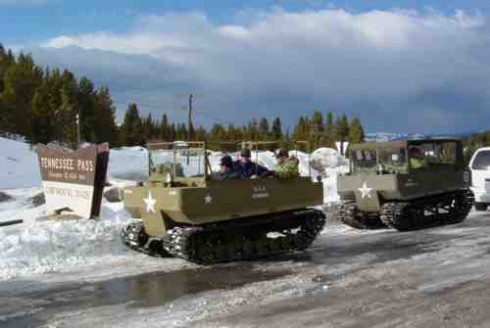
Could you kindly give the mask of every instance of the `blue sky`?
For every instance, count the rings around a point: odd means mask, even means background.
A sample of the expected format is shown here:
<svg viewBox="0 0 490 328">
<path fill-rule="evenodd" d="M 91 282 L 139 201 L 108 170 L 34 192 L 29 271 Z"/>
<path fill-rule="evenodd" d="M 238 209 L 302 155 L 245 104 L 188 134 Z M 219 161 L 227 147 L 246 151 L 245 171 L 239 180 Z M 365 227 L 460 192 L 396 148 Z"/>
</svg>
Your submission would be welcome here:
<svg viewBox="0 0 490 328">
<path fill-rule="evenodd" d="M 143 113 L 151 112 L 158 117 L 164 110 L 177 119 L 184 119 L 184 112 L 177 109 L 186 103 L 177 96 L 191 91 L 203 95 L 196 100 L 196 121 L 205 125 L 216 122 L 241 124 L 256 116 L 282 116 L 287 125 L 294 123 L 300 115 L 306 115 L 317 109 L 325 112 L 330 109 L 360 117 L 369 131 L 441 133 L 488 129 L 488 107 L 490 103 L 490 45 L 488 20 L 490 1 L 476 0 L 459 0 L 323 1 L 319 0 L 249 1 L 133 1 L 0 0 L 0 42 L 7 46 L 29 52 L 43 65 L 67 67 L 79 76 L 86 75 L 100 85 L 107 85 L 111 91 L 120 117 L 129 102 L 138 102 Z"/>
</svg>

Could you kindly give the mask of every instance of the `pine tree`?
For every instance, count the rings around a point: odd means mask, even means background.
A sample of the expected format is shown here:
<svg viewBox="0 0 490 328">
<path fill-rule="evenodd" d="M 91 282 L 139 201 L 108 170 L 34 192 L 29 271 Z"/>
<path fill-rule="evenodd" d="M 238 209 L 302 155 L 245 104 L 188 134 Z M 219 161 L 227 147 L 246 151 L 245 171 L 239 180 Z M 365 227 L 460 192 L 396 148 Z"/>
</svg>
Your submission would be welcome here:
<svg viewBox="0 0 490 328">
<path fill-rule="evenodd" d="M 195 140 L 198 141 L 205 141 L 206 139 L 206 131 L 203 126 L 199 126 L 197 130 L 196 131 Z"/>
<path fill-rule="evenodd" d="M 25 55 L 21 53 L 15 62 L 10 65 L 7 69 L 4 76 L 4 90 L 2 96 L 2 106 L 4 106 L 4 111 L 6 127 L 7 132 L 16 133 L 29 137 L 31 134 L 31 125 L 32 101 L 37 88 L 42 84 L 43 75 L 42 70 L 36 67 L 30 55 Z"/>
<path fill-rule="evenodd" d="M 209 140 L 212 141 L 222 141 L 227 140 L 226 129 L 220 124 L 214 124 L 211 129 L 209 135 Z"/>
<path fill-rule="evenodd" d="M 329 111 L 327 114 L 326 123 L 324 131 L 325 137 L 325 142 L 327 146 L 331 147 L 335 145 L 336 137 L 336 130 L 334 120 L 335 120 L 333 111 Z"/>
<path fill-rule="evenodd" d="M 139 112 L 136 104 L 132 103 L 128 107 L 125 114 L 123 123 L 121 127 L 121 137 L 123 144 L 128 146 L 139 145 L 143 142 L 141 118 L 139 116 Z"/>
<path fill-rule="evenodd" d="M 364 131 L 362 126 L 358 117 L 354 117 L 351 122 L 349 130 L 349 135 L 348 140 L 350 144 L 354 144 L 364 142 Z"/>
<path fill-rule="evenodd" d="M 170 128 L 168 122 L 168 118 L 165 112 L 162 116 L 160 123 L 159 130 L 159 138 L 163 141 L 169 141 L 170 133 Z"/>
<path fill-rule="evenodd" d="M 341 118 L 337 121 L 336 125 L 337 131 L 337 136 L 338 140 L 336 141 L 346 141 L 348 140 L 349 132 L 349 123 L 346 115 L 344 113 Z"/>
<path fill-rule="evenodd" d="M 80 106 L 79 118 L 80 120 L 80 131 L 82 140 L 89 142 L 92 142 L 95 138 L 94 130 L 95 120 L 95 110 L 94 101 L 95 95 L 93 83 L 86 77 L 81 77 L 79 84 L 79 97 L 78 101 Z"/>
<path fill-rule="evenodd" d="M 3 92 L 4 88 L 4 77 L 5 73 L 13 61 L 9 57 L 3 46 L 0 43 L 0 94 Z"/>
<path fill-rule="evenodd" d="M 103 142 L 107 142 L 111 145 L 118 145 L 118 133 L 117 128 L 115 124 L 115 107 L 114 107 L 107 87 L 101 87 L 96 91 L 94 101 L 94 128 L 95 142 L 99 143 Z"/>
<path fill-rule="evenodd" d="M 63 129 L 61 120 L 62 116 L 62 108 L 61 110 L 62 102 L 61 89 L 62 83 L 61 74 L 59 70 L 55 68 L 50 71 L 51 72 L 44 74 L 46 75 L 45 80 L 47 80 L 49 90 L 48 91 L 48 99 L 50 111 L 53 119 L 53 140 L 61 141 L 62 136 L 62 131 Z"/>
<path fill-rule="evenodd" d="M 281 121 L 279 117 L 276 117 L 273 121 L 271 131 L 272 135 L 274 140 L 282 140 L 283 138 L 282 126 Z"/>
<path fill-rule="evenodd" d="M 292 138 L 294 140 L 300 141 L 303 140 L 303 141 L 308 140 L 309 134 L 307 130 L 307 118 L 300 116 L 298 122 L 295 126 L 293 131 Z"/>
<path fill-rule="evenodd" d="M 311 125 L 312 124 L 312 144 L 316 149 L 322 140 L 323 141 L 324 126 L 322 113 L 320 111 L 316 111 L 313 113 Z"/>
<path fill-rule="evenodd" d="M 249 124 L 249 128 L 248 126 L 249 131 L 248 134 L 249 134 L 251 138 L 249 139 L 254 141 L 259 139 L 260 137 L 259 128 L 259 124 L 257 120 L 258 119 L 253 118 L 251 122 Z"/>
<path fill-rule="evenodd" d="M 49 105 L 49 96 L 50 90 L 48 77 L 40 87 L 36 91 L 33 98 L 31 119 L 32 123 L 30 135 L 30 141 L 33 143 L 44 143 L 46 144 L 54 139 L 55 121 L 54 114 Z"/>
<path fill-rule="evenodd" d="M 186 124 L 182 123 L 178 124 L 177 123 L 176 134 L 176 140 L 180 141 L 184 141 L 187 140 L 187 134 L 188 130 L 187 129 Z"/>
<path fill-rule="evenodd" d="M 142 119 L 142 126 L 143 130 L 144 140 L 148 141 L 154 139 L 155 137 L 155 123 L 152 117 L 151 113 L 149 113 L 145 119 Z"/>
<path fill-rule="evenodd" d="M 259 122 L 258 130 L 259 138 L 262 140 L 267 140 L 269 136 L 270 133 L 269 128 L 269 123 L 267 119 L 265 118 L 261 118 Z"/>
<path fill-rule="evenodd" d="M 176 140 L 176 133 L 177 135 L 175 123 L 172 123 L 170 128 L 169 141 L 173 141 L 172 142 Z"/>
<path fill-rule="evenodd" d="M 60 117 L 59 119 L 62 130 L 61 135 L 61 142 L 73 148 L 74 149 L 78 147 L 77 132 L 77 113 L 79 112 L 78 93 L 78 84 L 74 75 L 65 69 L 61 76 L 61 88 L 60 92 L 61 100 Z"/>
</svg>

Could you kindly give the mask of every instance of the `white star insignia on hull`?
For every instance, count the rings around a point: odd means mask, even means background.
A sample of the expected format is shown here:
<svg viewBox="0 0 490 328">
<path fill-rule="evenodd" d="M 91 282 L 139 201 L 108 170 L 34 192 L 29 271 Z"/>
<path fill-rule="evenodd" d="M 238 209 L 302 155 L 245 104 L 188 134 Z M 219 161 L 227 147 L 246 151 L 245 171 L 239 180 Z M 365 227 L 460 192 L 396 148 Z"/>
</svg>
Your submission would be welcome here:
<svg viewBox="0 0 490 328">
<path fill-rule="evenodd" d="M 364 182 L 361 188 L 357 188 L 358 191 L 361 192 L 361 198 L 363 199 L 367 197 L 367 198 L 371 198 L 370 192 L 371 192 L 373 188 L 368 188 L 366 182 Z"/>
<path fill-rule="evenodd" d="M 154 208 L 156 201 L 157 200 L 153 198 L 150 191 L 148 191 L 148 195 L 147 198 L 143 198 L 144 203 L 145 201 L 146 207 L 146 211 L 149 212 L 155 213 L 155 209 Z"/>
<path fill-rule="evenodd" d="M 211 204 L 212 200 L 212 196 L 209 194 L 208 194 L 204 197 L 205 203 L 206 204 Z"/>
</svg>

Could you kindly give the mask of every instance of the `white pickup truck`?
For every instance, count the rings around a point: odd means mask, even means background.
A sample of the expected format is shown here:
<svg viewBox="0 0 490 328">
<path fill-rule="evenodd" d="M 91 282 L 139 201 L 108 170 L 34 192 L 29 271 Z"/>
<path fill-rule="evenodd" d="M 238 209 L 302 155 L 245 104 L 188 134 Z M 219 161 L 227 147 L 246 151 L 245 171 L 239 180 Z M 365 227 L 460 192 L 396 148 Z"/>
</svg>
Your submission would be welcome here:
<svg viewBox="0 0 490 328">
<path fill-rule="evenodd" d="M 471 171 L 471 178 L 472 184 L 471 189 L 475 196 L 475 209 L 478 211 L 486 211 L 488 206 L 490 205 L 490 147 L 484 147 L 476 150 L 469 163 L 469 167 Z"/>
</svg>

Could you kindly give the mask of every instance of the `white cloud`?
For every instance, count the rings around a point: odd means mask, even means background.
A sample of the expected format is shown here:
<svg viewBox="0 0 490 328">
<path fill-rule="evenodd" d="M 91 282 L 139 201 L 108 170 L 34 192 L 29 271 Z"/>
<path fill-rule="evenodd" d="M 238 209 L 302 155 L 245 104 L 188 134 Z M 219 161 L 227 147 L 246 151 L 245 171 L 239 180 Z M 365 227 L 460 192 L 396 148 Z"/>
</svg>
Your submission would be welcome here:
<svg viewBox="0 0 490 328">
<path fill-rule="evenodd" d="M 127 33 L 119 34 L 104 32 L 79 35 L 62 35 L 43 43 L 44 52 L 61 54 L 56 63 L 75 69 L 79 73 L 93 72 L 92 78 L 123 86 L 120 93 L 130 95 L 131 89 L 158 90 L 200 91 L 206 95 L 206 110 L 213 111 L 214 115 L 245 120 L 254 115 L 282 115 L 288 110 L 288 120 L 293 121 L 303 112 L 315 109 L 333 109 L 359 114 L 371 129 L 420 131 L 434 128 L 440 130 L 479 128 L 483 125 L 477 118 L 490 106 L 490 41 L 488 37 L 488 25 L 484 17 L 459 11 L 449 16 L 434 12 L 404 11 L 371 11 L 356 14 L 339 9 L 295 12 L 279 10 L 249 14 L 248 22 L 240 24 L 216 25 L 201 13 L 142 16 Z M 94 52 L 106 54 L 104 77 L 96 67 L 102 66 L 92 59 Z M 405 119 L 401 122 L 384 120 L 390 125 L 383 125 L 383 118 L 396 113 Z M 148 75 L 143 82 L 130 77 L 141 77 L 142 70 Z M 79 51 L 62 51 L 67 46 L 80 47 Z M 129 80 L 123 83 L 119 79 L 123 71 Z M 445 112 L 448 118 L 446 123 L 439 122 Z M 49 55 L 45 55 L 43 60 L 53 63 Z"/>
</svg>

